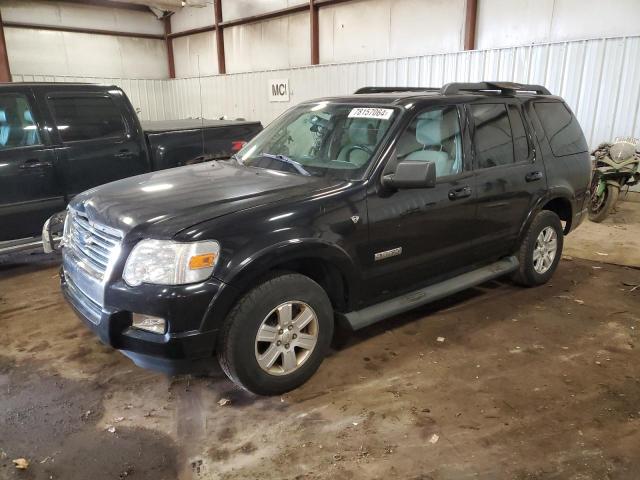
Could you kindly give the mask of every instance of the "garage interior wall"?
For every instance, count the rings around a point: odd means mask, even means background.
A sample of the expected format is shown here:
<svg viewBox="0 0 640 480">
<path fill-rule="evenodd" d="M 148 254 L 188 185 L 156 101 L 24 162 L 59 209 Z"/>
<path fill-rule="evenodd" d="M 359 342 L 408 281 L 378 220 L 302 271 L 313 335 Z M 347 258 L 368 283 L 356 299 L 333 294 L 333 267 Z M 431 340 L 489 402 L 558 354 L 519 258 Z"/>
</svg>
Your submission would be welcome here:
<svg viewBox="0 0 640 480">
<path fill-rule="evenodd" d="M 164 26 L 151 11 L 147 12 L 69 3 L 25 0 L 1 0 L 0 7 L 3 22 L 10 24 L 38 23 L 44 29 L 11 27 L 5 26 L 4 30 L 11 71 L 20 74 L 72 75 L 95 76 L 111 76 L 133 78 L 164 79 L 168 77 L 167 53 L 164 40 L 113 35 L 105 35 L 49 30 L 45 27 L 77 27 L 118 32 L 135 32 L 141 34 L 164 35 Z"/>
<path fill-rule="evenodd" d="M 172 38 L 177 80 L 168 79 L 164 40 L 126 39 L 147 42 L 156 53 L 140 56 L 135 49 L 79 46 L 60 44 L 45 59 L 35 58 L 41 41 L 16 46 L 14 29 L 5 28 L 13 80 L 102 81 L 123 86 L 144 119 L 186 118 L 198 116 L 259 119 L 265 124 L 294 103 L 320 96 L 349 93 L 364 85 L 439 86 L 446 82 L 495 79 L 544 84 L 554 93 L 562 95 L 578 115 L 591 146 L 617 135 L 640 135 L 640 38 L 640 11 L 637 0 L 478 0 L 476 51 L 463 51 L 466 0 L 355 0 L 319 8 L 320 66 L 309 66 L 310 37 L 309 16 L 306 11 L 224 28 L 227 75 L 218 75 L 215 34 L 213 30 Z M 308 4 L 308 0 L 222 0 L 223 23 L 284 8 Z M 172 34 L 210 27 L 214 20 L 213 1 L 203 1 L 199 6 L 184 7 L 171 16 Z M 5 22 L 8 16 L 27 15 L 29 5 L 56 10 L 47 21 L 76 22 L 79 6 L 57 7 L 57 2 L 1 0 L 0 5 Z M 135 19 L 137 30 L 157 33 L 163 24 L 150 13 L 143 22 L 138 11 L 111 12 L 100 17 L 104 29 L 128 28 Z M 67 62 L 64 69 L 47 58 L 80 47 L 84 56 L 105 57 L 92 62 L 111 66 L 99 73 L 85 65 L 87 59 Z M 289 79 L 291 101 L 271 104 L 267 99 L 270 79 Z M 84 16 L 98 8 L 85 7 Z M 132 68 L 116 67 L 134 62 Z M 120 36 L 108 40 L 118 43 Z"/>
</svg>

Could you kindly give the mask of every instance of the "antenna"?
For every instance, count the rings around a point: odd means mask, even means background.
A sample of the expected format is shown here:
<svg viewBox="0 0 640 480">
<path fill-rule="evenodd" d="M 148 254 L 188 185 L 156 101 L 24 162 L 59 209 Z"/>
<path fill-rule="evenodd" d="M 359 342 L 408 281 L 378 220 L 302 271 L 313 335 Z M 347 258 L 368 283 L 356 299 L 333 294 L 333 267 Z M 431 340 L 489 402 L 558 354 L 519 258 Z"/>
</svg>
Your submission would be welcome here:
<svg viewBox="0 0 640 480">
<path fill-rule="evenodd" d="M 200 111 L 201 128 L 200 133 L 201 131 L 201 137 L 202 153 L 203 161 L 206 154 L 205 146 L 204 125 L 203 109 L 202 86 L 200 66 L 200 56 L 198 53 L 197 58 L 197 63 L 198 77 L 199 89 Z"/>
</svg>

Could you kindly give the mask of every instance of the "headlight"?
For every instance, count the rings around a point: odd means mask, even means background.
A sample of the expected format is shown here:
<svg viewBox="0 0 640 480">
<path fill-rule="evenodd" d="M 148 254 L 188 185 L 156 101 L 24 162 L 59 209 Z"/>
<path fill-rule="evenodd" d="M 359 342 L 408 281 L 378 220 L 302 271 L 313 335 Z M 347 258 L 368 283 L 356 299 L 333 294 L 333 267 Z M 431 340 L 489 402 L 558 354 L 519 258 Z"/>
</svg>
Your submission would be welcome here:
<svg viewBox="0 0 640 480">
<path fill-rule="evenodd" d="M 123 278 L 128 285 L 135 286 L 145 283 L 168 285 L 176 285 L 200 282 L 208 278 L 212 273 L 217 262 L 220 248 L 217 241 L 207 241 L 187 243 L 182 243 L 166 240 L 145 239 L 139 242 L 133 249 L 128 258 L 123 273 Z"/>
</svg>

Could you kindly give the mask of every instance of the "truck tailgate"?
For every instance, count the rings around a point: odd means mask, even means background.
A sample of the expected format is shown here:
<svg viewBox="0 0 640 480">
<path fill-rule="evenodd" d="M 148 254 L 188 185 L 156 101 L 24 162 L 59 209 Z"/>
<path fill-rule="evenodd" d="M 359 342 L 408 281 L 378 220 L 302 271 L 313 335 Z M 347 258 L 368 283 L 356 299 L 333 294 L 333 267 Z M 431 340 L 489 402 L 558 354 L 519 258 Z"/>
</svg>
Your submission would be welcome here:
<svg viewBox="0 0 640 480">
<path fill-rule="evenodd" d="M 240 149 L 242 145 L 262 130 L 260 122 L 206 120 L 170 120 L 172 121 L 142 122 L 149 149 L 153 170 L 158 170 L 196 163 L 204 157 L 227 158 Z"/>
</svg>

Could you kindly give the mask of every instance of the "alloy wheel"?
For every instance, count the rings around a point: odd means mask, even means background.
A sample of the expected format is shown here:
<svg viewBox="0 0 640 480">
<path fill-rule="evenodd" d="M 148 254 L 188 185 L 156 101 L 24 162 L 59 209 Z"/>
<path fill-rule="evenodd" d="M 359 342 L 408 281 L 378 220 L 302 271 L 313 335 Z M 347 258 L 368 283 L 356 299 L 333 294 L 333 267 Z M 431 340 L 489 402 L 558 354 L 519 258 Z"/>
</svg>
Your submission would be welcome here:
<svg viewBox="0 0 640 480">
<path fill-rule="evenodd" d="M 277 306 L 264 318 L 257 332 L 255 343 L 255 355 L 260 368 L 271 375 L 288 375 L 300 368 L 310 356 L 318 342 L 319 325 L 317 316 L 313 309 L 306 303 L 298 301 L 288 301 Z"/>
<path fill-rule="evenodd" d="M 548 225 L 539 234 L 537 238 L 533 253 L 533 262 L 534 270 L 539 274 L 544 274 L 551 268 L 557 253 L 558 242 L 556 230 Z"/>
</svg>

